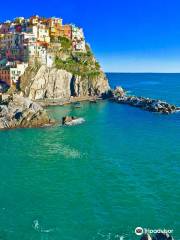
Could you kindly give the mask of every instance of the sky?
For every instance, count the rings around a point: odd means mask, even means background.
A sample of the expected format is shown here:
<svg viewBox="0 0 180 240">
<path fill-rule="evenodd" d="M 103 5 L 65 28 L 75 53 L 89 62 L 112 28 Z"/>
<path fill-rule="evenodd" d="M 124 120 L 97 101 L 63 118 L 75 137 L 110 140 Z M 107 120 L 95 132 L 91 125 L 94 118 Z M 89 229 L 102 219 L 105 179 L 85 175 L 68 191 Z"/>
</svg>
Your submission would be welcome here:
<svg viewBox="0 0 180 240">
<path fill-rule="evenodd" d="M 0 21 L 14 18 L 18 16 L 23 16 L 28 17 L 37 14 L 40 16 L 50 17 L 51 16 L 62 17 L 65 23 L 74 23 L 78 26 L 83 27 L 87 41 L 90 45 L 96 57 L 106 72 L 180 72 L 180 1 L 178 0 L 91 0 L 42 0 L 8 0 L 1 2 L 0 9 Z"/>
</svg>

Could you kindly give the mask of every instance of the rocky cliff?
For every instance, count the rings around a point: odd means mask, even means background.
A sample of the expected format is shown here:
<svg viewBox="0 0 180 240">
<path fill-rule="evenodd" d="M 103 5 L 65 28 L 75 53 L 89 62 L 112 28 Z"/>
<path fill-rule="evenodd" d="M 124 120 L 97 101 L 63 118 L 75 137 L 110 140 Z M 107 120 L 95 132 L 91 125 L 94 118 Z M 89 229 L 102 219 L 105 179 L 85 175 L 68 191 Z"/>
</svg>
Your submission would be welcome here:
<svg viewBox="0 0 180 240">
<path fill-rule="evenodd" d="M 46 66 L 41 63 L 35 63 L 30 65 L 21 79 L 20 89 L 26 97 L 28 97 L 32 100 L 55 99 L 68 99 L 71 97 L 98 96 L 100 96 L 105 93 L 109 91 L 110 87 L 107 79 L 105 75 L 101 69 L 99 64 L 94 57 L 89 48 L 86 53 L 75 53 L 70 50 L 66 49 L 62 49 L 58 51 L 51 52 L 52 56 L 54 53 L 54 64 L 50 67 Z"/>
<path fill-rule="evenodd" d="M 75 75 L 67 71 L 62 69 L 58 69 L 54 67 L 50 68 L 44 65 L 39 68 L 37 73 L 32 77 L 27 75 L 25 79 L 27 80 L 23 79 L 24 84 L 23 89 L 25 96 L 33 100 L 52 99 L 68 99 L 72 96 L 80 97 L 83 96 L 95 96 L 95 95 L 99 96 L 109 90 L 109 85 L 107 80 L 105 76 L 102 71 L 98 76 L 86 77 Z"/>
<path fill-rule="evenodd" d="M 14 94 L 16 95 L 6 97 L 6 98 L 0 101 L 0 129 L 17 128 L 21 128 L 38 127 L 53 123 L 53 122 L 49 117 L 46 111 L 38 104 L 33 102 L 27 98 L 25 98 L 21 96 Z"/>
<path fill-rule="evenodd" d="M 54 67 L 50 68 L 44 65 L 39 68 L 37 73 L 32 77 L 27 74 L 23 77 L 23 87 L 22 89 L 26 97 L 28 97 L 32 100 L 53 99 L 68 99 L 72 96 L 76 97 L 89 96 L 99 96 L 109 90 L 109 85 L 107 80 L 105 76 L 102 71 L 98 76 L 86 77 L 75 75 L 67 71 L 62 69 L 58 69 Z"/>
</svg>

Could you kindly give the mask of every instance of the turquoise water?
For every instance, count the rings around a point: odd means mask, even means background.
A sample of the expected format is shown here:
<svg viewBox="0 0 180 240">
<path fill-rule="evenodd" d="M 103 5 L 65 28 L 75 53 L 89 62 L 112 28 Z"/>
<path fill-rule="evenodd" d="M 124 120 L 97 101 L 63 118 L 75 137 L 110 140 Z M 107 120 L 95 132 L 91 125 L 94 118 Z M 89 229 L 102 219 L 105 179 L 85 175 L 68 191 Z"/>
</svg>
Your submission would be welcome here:
<svg viewBox="0 0 180 240">
<path fill-rule="evenodd" d="M 180 156 L 180 113 L 167 116 L 143 111 L 132 107 L 103 101 L 97 104 L 83 103 L 81 109 L 75 109 L 71 106 L 59 107 L 51 107 L 47 110 L 57 119 L 69 114 L 85 117 L 86 121 L 84 125 L 69 127 L 54 127 L 50 128 L 9 130 L 0 132 L 0 174 L 1 178 L 0 187 L 0 239 L 7 240 L 19 239 L 26 240 L 101 240 L 109 239 L 116 240 L 123 236 L 128 240 L 139 239 L 134 233 L 135 227 L 139 226 L 156 229 L 160 228 L 173 229 L 177 240 L 180 236 L 180 224 L 179 220 L 180 204 L 179 164 Z M 148 96 L 162 99 L 180 105 L 180 74 L 108 74 L 111 85 L 122 85 L 133 94 Z"/>
</svg>

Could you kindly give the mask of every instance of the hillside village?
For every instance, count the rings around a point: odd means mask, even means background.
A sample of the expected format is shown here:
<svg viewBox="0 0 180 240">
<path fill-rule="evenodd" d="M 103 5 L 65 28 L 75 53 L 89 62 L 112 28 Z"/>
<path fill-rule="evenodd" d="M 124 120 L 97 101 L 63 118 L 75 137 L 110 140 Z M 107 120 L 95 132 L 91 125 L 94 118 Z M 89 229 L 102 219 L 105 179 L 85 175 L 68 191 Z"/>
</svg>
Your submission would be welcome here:
<svg viewBox="0 0 180 240">
<path fill-rule="evenodd" d="M 12 21 L 7 21 L 3 23 L 0 23 L 0 82 L 10 86 L 17 84 L 21 77 L 24 73 L 27 67 L 36 61 L 40 62 L 48 67 L 52 67 L 52 66 L 55 61 L 53 52 L 58 49 L 60 49 L 62 44 L 70 43 L 72 52 L 79 53 L 86 53 L 86 45 L 84 36 L 83 29 L 71 24 L 63 24 L 63 19 L 54 17 L 46 18 L 37 16 L 33 16 L 25 20 L 24 16 L 16 18 Z"/>
</svg>

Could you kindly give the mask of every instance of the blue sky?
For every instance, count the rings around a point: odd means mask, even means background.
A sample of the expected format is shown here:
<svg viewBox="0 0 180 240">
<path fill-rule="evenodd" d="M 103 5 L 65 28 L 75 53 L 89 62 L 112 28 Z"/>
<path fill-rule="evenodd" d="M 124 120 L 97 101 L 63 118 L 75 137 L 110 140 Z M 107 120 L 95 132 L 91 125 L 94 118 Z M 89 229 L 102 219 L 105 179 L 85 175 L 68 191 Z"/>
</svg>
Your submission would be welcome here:
<svg viewBox="0 0 180 240">
<path fill-rule="evenodd" d="M 23 16 L 27 17 L 31 15 L 36 14 L 43 16 L 59 16 L 63 18 L 65 23 L 74 23 L 84 28 L 87 41 L 89 42 L 95 54 L 105 71 L 124 72 L 180 72 L 180 0 L 106 0 L 100 1 L 96 0 L 67 0 L 48 0 L 30 0 L 26 1 L 24 0 L 15 1 L 9 0 L 1 2 L 1 8 L 0 21 L 13 18 L 17 16 Z"/>
</svg>

